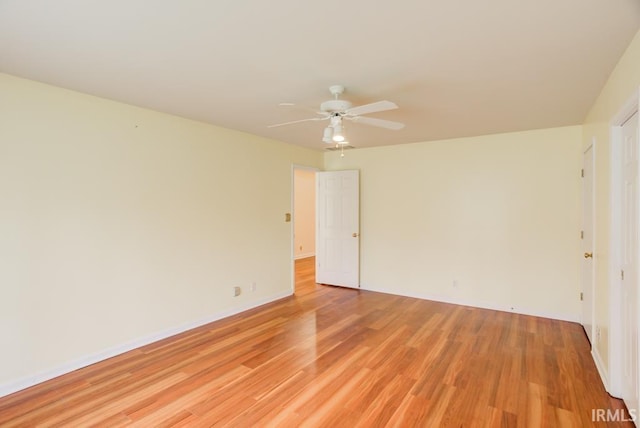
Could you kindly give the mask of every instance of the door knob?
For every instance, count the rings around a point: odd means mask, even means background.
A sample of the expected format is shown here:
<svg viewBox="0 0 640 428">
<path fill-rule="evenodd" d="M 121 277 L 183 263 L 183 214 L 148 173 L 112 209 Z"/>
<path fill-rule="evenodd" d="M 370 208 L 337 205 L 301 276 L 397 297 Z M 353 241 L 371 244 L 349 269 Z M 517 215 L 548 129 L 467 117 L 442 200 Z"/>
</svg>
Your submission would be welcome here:
<svg viewBox="0 0 640 428">
<path fill-rule="evenodd" d="M 359 236 L 358 233 L 353 233 L 352 236 L 353 237 L 355 238 Z"/>
<path fill-rule="evenodd" d="M 585 259 L 587 258 L 591 258 L 593 257 L 593 253 L 587 252 L 584 253 L 584 257 Z"/>
</svg>

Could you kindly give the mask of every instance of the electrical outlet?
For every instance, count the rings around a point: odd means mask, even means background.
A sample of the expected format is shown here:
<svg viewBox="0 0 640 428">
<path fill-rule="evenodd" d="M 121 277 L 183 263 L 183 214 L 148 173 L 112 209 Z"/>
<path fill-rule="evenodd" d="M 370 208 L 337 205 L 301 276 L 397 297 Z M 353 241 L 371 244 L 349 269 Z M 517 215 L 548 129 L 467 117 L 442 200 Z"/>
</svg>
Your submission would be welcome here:
<svg viewBox="0 0 640 428">
<path fill-rule="evenodd" d="M 235 286 L 234 289 L 234 297 L 240 296 L 241 294 L 241 287 L 237 286 Z"/>
<path fill-rule="evenodd" d="M 251 283 L 251 287 L 250 288 L 252 292 L 255 292 L 256 290 L 256 283 L 255 281 Z"/>
<path fill-rule="evenodd" d="M 452 287 L 457 288 L 459 284 L 457 279 L 454 279 L 452 283 Z"/>
<path fill-rule="evenodd" d="M 600 343 L 601 337 L 601 330 L 599 326 L 596 326 L 595 331 L 595 339 L 596 343 Z"/>
</svg>

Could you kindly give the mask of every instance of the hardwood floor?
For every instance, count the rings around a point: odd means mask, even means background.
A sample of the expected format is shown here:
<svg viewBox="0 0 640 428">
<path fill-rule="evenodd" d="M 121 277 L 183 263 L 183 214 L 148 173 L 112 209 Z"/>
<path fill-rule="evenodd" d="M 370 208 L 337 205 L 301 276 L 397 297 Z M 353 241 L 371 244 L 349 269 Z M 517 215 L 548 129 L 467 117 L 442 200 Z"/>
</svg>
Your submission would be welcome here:
<svg viewBox="0 0 640 428">
<path fill-rule="evenodd" d="M 405 427 L 463 426 L 468 427 L 552 427 L 629 426 L 622 423 L 592 423 L 596 409 L 622 409 L 621 402 L 607 396 L 592 362 L 583 329 L 577 324 L 357 290 L 315 285 L 312 258 L 296 262 L 296 295 L 144 347 L 0 399 L 0 427 L 55 426 L 155 427 L 172 426 L 295 427 L 299 426 L 358 427 L 390 426 Z"/>
</svg>

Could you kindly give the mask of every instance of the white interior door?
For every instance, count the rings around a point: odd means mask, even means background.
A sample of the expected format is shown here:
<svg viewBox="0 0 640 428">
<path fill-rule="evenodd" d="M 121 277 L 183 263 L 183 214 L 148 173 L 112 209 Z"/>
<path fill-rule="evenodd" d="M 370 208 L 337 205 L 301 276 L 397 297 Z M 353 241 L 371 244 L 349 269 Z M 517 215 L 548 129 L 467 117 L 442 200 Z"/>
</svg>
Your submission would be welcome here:
<svg viewBox="0 0 640 428">
<path fill-rule="evenodd" d="M 629 410 L 638 411 L 639 404 L 639 398 L 638 345 L 638 297 L 638 268 L 640 255 L 638 248 L 640 239 L 638 226 L 640 221 L 638 208 L 640 203 L 638 188 L 638 111 L 622 125 L 622 185 L 621 252 L 622 336 L 622 367 L 623 365 L 622 388 L 623 398 Z"/>
<path fill-rule="evenodd" d="M 582 249 L 584 257 L 582 259 L 582 274 L 581 278 L 582 282 L 582 324 L 591 344 L 593 345 L 593 312 L 594 304 L 593 297 L 594 293 L 593 272 L 593 208 L 594 204 L 593 187 L 594 179 L 594 148 L 592 144 L 583 154 L 583 215 L 582 240 Z"/>
<path fill-rule="evenodd" d="M 316 246 L 316 283 L 326 284 L 357 288 L 359 283 L 359 171 L 355 170 L 318 172 L 316 176 L 317 191 Z"/>
</svg>

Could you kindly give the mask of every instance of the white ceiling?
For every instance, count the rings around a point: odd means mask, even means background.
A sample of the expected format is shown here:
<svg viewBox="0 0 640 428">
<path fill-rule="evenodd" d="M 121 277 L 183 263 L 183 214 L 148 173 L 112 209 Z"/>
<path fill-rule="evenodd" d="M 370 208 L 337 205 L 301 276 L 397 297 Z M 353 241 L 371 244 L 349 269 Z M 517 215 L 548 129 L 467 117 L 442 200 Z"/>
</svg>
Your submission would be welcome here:
<svg viewBox="0 0 640 428">
<path fill-rule="evenodd" d="M 348 88 L 343 97 L 358 105 L 385 99 L 398 103 L 400 109 L 371 116 L 407 123 L 406 128 L 398 132 L 349 123 L 348 138 L 356 148 L 580 124 L 619 58 L 640 27 L 640 0 L 465 0 L 398 0 L 391 2 L 348 0 L 303 1 L 299 0 L 0 0 L 0 71 L 91 94 L 321 150 L 323 122 L 308 122 L 269 130 L 266 125 L 309 117 L 309 111 L 277 105 L 285 101 L 316 108 L 330 97 L 328 86 L 340 83 Z"/>
</svg>

